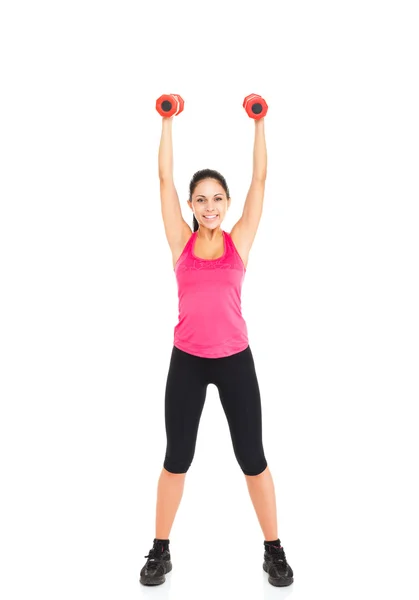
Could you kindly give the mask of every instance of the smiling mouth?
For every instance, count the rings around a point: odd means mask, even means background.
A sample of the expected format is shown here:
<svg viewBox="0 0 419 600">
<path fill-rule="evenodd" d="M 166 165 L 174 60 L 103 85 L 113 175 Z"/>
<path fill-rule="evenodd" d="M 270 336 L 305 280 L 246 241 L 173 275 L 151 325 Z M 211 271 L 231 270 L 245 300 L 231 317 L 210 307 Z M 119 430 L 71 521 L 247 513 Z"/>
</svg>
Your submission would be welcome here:
<svg viewBox="0 0 419 600">
<path fill-rule="evenodd" d="M 214 219 L 218 217 L 218 215 L 204 215 L 204 218 L 210 219 L 210 220 Z"/>
</svg>

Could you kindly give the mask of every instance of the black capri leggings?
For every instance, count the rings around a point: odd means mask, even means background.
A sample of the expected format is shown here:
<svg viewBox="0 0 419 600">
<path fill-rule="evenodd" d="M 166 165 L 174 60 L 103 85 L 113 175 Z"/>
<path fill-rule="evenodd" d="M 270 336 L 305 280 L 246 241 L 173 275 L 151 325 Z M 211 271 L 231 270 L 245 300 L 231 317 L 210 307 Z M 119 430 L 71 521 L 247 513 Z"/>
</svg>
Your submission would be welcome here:
<svg viewBox="0 0 419 600">
<path fill-rule="evenodd" d="M 219 358 L 204 358 L 189 354 L 173 346 L 165 393 L 165 420 L 167 440 L 164 468 L 171 473 L 186 473 L 194 457 L 198 428 L 206 396 L 208 384 L 213 383 L 218 389 L 220 398 L 228 423 L 235 455 L 241 469 L 245 475 L 257 475 L 264 471 L 267 466 L 262 440 L 262 418 L 260 393 L 252 353 L 249 345 L 245 350 L 230 356 Z"/>
</svg>

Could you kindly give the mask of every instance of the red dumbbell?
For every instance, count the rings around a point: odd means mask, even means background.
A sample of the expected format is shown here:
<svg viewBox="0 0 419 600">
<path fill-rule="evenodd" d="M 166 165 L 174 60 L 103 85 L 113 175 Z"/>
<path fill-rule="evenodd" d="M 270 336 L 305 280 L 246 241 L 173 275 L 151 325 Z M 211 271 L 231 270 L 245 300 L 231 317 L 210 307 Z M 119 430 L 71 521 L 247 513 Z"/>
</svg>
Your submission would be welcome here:
<svg viewBox="0 0 419 600">
<path fill-rule="evenodd" d="M 179 109 L 176 115 L 180 114 L 182 112 L 184 108 L 184 102 L 183 98 L 179 95 L 177 94 L 173 94 L 177 99 L 179 103 Z"/>
<path fill-rule="evenodd" d="M 180 114 L 184 108 L 184 101 L 180 95 L 176 94 L 161 95 L 156 102 L 156 109 L 161 116 L 167 118 Z"/>
<path fill-rule="evenodd" d="M 243 105 L 249 117 L 257 120 L 263 118 L 266 114 L 268 110 L 268 106 L 266 102 L 260 95 L 254 94 L 249 94 L 244 100 Z"/>
</svg>

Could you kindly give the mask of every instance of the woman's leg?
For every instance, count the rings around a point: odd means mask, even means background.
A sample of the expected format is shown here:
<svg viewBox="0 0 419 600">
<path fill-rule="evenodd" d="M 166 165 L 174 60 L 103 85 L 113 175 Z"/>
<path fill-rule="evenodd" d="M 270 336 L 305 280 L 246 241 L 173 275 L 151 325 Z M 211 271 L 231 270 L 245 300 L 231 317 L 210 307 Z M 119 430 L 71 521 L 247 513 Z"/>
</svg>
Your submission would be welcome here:
<svg viewBox="0 0 419 600">
<path fill-rule="evenodd" d="M 217 374 L 217 384 L 223 408 L 227 418 L 235 454 L 238 462 L 245 476 L 249 492 L 257 517 L 266 540 L 277 540 L 277 518 L 275 492 L 273 481 L 264 453 L 262 437 L 262 414 L 260 392 L 252 354 L 249 347 L 244 351 L 223 359 L 219 363 Z"/>
<path fill-rule="evenodd" d="M 245 475 L 249 493 L 260 525 L 263 532 L 265 541 L 269 541 L 278 539 L 277 515 L 276 506 L 276 501 L 274 484 L 269 467 L 267 467 L 261 474 L 254 476 L 249 476 Z"/>
<path fill-rule="evenodd" d="M 165 399 L 165 420 L 167 443 L 163 469 L 160 475 L 158 484 L 156 510 L 156 538 L 163 539 L 168 539 L 183 493 L 185 476 L 192 462 L 194 456 L 199 423 L 206 397 L 207 385 L 204 374 L 204 363 L 205 359 L 188 354 L 174 347 L 172 353 L 166 386 Z"/>
<path fill-rule="evenodd" d="M 156 532 L 155 537 L 159 539 L 169 539 L 171 530 L 183 493 L 185 477 L 186 473 L 174 474 L 169 472 L 163 468 L 159 478 L 158 485 L 156 513 Z"/>
</svg>

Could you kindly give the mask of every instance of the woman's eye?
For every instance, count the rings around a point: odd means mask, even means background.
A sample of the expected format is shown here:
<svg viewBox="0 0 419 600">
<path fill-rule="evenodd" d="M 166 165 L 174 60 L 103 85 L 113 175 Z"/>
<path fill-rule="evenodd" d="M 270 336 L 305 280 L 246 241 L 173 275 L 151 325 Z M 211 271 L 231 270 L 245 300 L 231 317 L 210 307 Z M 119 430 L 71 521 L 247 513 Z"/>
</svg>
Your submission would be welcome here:
<svg viewBox="0 0 419 600">
<path fill-rule="evenodd" d="M 199 198 L 195 201 L 199 202 L 203 202 L 204 200 L 203 198 Z M 214 199 L 221 201 L 224 199 L 221 197 L 217 197 Z"/>
</svg>

